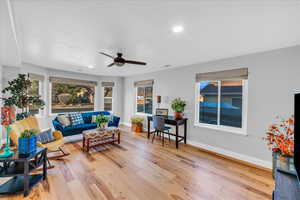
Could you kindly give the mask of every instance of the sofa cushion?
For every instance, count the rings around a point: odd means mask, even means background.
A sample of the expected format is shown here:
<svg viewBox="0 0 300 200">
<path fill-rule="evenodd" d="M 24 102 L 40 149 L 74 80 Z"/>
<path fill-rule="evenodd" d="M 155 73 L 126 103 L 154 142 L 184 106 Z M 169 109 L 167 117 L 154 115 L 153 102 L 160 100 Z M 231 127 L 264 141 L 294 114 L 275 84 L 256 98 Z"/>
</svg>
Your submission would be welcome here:
<svg viewBox="0 0 300 200">
<path fill-rule="evenodd" d="M 97 115 L 92 115 L 92 118 L 91 123 L 96 123 L 96 121 Z"/>
<path fill-rule="evenodd" d="M 63 127 L 68 126 L 72 125 L 71 124 L 70 118 L 68 114 L 64 115 L 66 114 L 61 114 L 63 115 L 58 115 L 57 118 L 57 122 L 58 120 Z"/>
<path fill-rule="evenodd" d="M 64 128 L 64 131 L 67 131 L 76 129 L 80 129 L 84 130 L 96 128 L 97 127 L 96 123 L 92 123 L 90 124 L 85 124 L 75 125 L 69 126 Z"/>
<path fill-rule="evenodd" d="M 81 113 L 70 113 L 69 116 L 73 127 L 73 125 L 79 125 L 84 124 L 84 121 L 82 116 Z"/>
<path fill-rule="evenodd" d="M 89 112 L 81 113 L 85 124 L 93 123 L 92 120 L 92 116 L 96 116 L 102 114 L 106 115 L 110 115 L 110 113 L 106 111 L 97 111 L 95 112 Z"/>
</svg>

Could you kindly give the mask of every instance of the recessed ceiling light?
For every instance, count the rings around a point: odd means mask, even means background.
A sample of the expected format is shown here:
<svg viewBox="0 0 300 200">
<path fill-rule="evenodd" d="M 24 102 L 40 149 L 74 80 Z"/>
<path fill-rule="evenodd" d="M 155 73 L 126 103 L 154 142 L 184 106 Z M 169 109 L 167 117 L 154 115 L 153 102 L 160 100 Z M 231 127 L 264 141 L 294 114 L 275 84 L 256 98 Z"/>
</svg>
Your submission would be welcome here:
<svg viewBox="0 0 300 200">
<path fill-rule="evenodd" d="M 184 28 L 184 27 L 180 25 L 177 25 L 173 27 L 172 30 L 174 33 L 178 33 L 183 32 Z"/>
<path fill-rule="evenodd" d="M 94 67 L 95 66 L 89 65 L 88 68 L 93 69 Z"/>
</svg>

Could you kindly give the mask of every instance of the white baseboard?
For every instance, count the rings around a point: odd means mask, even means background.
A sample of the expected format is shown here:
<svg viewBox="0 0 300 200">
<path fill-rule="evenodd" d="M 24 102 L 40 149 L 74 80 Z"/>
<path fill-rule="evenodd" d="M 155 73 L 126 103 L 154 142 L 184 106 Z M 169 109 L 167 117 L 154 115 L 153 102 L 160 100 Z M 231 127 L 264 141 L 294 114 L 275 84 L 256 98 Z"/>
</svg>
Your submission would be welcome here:
<svg viewBox="0 0 300 200">
<path fill-rule="evenodd" d="M 242 154 L 241 154 L 227 150 L 217 147 L 212 146 L 205 144 L 193 141 L 188 140 L 187 143 L 193 146 L 197 147 L 210 151 L 215 152 L 219 154 L 227 156 L 243 161 L 251 163 L 256 165 L 261 166 L 265 168 L 272 169 L 272 162 L 263 160 L 253 157 Z"/>
<path fill-rule="evenodd" d="M 131 127 L 131 123 L 123 122 L 119 123 L 122 125 L 124 125 L 130 127 Z"/>
</svg>

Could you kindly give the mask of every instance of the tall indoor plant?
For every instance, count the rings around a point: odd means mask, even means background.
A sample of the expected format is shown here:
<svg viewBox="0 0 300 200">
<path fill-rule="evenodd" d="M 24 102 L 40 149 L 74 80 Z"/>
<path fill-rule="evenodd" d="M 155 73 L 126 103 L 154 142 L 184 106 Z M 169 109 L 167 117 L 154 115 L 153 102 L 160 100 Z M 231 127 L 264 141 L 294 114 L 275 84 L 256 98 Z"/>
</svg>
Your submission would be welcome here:
<svg viewBox="0 0 300 200">
<path fill-rule="evenodd" d="M 277 117 L 279 121 L 279 122 L 273 124 L 268 127 L 268 129 L 266 133 L 267 136 L 263 138 L 266 141 L 269 148 L 273 153 L 273 173 L 276 168 L 279 167 L 286 170 L 290 170 L 290 166 L 291 166 L 293 162 L 294 150 L 294 117 L 292 116 L 286 120 L 280 117 Z"/>
<path fill-rule="evenodd" d="M 28 92 L 31 86 L 31 82 L 27 74 L 19 74 L 18 77 L 11 81 L 7 81 L 9 86 L 3 89 L 2 92 L 4 94 L 4 98 L 2 98 L 4 101 L 4 106 L 8 106 L 9 107 L 14 106 L 18 108 L 20 110 L 17 114 L 17 120 L 21 120 L 29 116 L 30 115 L 29 108 L 30 105 L 42 110 L 45 104 L 43 100 L 42 100 L 40 96 L 37 96 L 29 95 Z"/>
<path fill-rule="evenodd" d="M 180 98 L 177 98 L 173 100 L 171 104 L 171 107 L 174 112 L 174 114 L 176 119 L 180 119 L 183 118 L 183 113 L 186 105 L 186 101 L 185 101 Z"/>
</svg>

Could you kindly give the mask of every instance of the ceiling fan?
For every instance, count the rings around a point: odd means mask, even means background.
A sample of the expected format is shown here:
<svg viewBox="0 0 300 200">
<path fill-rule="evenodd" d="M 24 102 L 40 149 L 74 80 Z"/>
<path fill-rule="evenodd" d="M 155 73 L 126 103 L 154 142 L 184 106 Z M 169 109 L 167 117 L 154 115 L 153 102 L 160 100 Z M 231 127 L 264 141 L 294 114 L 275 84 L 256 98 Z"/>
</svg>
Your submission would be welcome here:
<svg viewBox="0 0 300 200">
<path fill-rule="evenodd" d="M 104 55 L 113 59 L 113 63 L 110 64 L 106 67 L 113 67 L 111 66 L 115 65 L 119 67 L 123 67 L 122 66 L 127 63 L 129 64 L 142 65 L 146 65 L 146 63 L 144 62 L 129 60 L 127 60 L 122 57 L 122 53 L 117 53 L 117 57 L 114 57 L 110 55 L 103 52 L 98 52 L 103 55 Z"/>
</svg>

